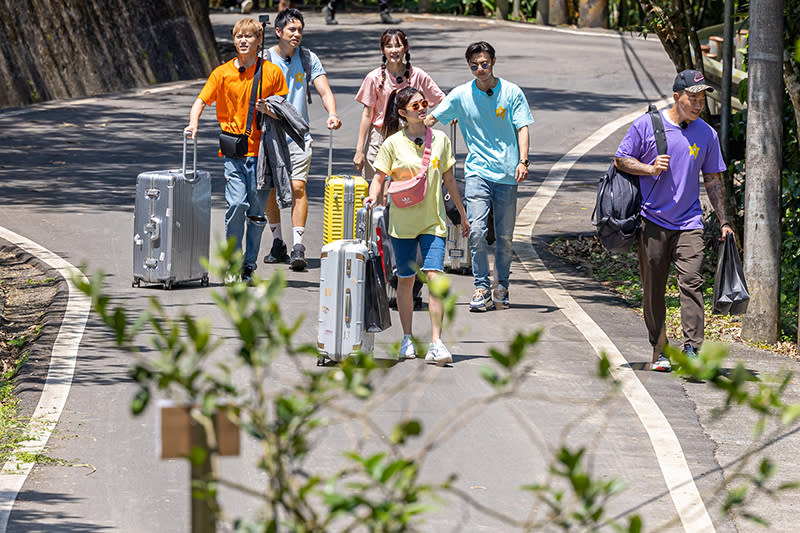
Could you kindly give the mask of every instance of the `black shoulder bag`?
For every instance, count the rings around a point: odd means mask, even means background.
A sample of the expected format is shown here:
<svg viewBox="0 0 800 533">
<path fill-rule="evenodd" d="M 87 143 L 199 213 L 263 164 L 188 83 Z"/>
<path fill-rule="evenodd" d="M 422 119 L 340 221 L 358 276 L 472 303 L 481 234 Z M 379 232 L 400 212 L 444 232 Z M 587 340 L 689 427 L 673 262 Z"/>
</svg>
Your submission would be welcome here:
<svg viewBox="0 0 800 533">
<path fill-rule="evenodd" d="M 244 134 L 234 134 L 222 130 L 219 136 L 220 150 L 225 157 L 234 158 L 244 157 L 248 149 L 248 141 L 252 130 L 251 129 L 256 100 L 259 94 L 260 90 L 261 64 L 262 60 L 258 57 L 251 93 L 246 125 L 246 129 Z"/>
</svg>

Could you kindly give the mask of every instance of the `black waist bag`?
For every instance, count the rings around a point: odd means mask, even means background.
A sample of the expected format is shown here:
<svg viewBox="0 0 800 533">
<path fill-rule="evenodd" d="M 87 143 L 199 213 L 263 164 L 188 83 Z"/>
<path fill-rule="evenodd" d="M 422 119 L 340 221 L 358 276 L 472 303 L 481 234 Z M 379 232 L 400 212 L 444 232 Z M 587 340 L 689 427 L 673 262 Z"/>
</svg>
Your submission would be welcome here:
<svg viewBox="0 0 800 533">
<path fill-rule="evenodd" d="M 247 153 L 249 136 L 244 134 L 233 134 L 223 130 L 220 132 L 219 139 L 220 149 L 223 155 L 230 158 L 243 157 Z"/>
</svg>

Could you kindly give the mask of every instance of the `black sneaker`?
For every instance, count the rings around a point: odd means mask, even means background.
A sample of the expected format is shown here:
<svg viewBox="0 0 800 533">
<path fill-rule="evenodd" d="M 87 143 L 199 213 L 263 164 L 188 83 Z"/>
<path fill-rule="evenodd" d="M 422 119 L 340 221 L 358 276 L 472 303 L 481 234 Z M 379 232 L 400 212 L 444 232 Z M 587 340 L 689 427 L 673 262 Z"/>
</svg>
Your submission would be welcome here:
<svg viewBox="0 0 800 533">
<path fill-rule="evenodd" d="M 250 283 L 252 280 L 252 275 L 255 270 L 255 267 L 245 266 L 244 265 L 242 272 L 242 281 L 245 283 Z"/>
<path fill-rule="evenodd" d="M 295 271 L 301 271 L 305 270 L 307 266 L 307 262 L 304 255 L 305 250 L 305 246 L 301 244 L 297 244 L 293 246 L 291 254 L 291 269 Z"/>
<path fill-rule="evenodd" d="M 279 263 L 289 263 L 290 259 L 287 253 L 287 248 L 285 242 L 279 239 L 272 240 L 273 241 L 270 253 L 264 257 L 264 263 L 270 264 Z"/>
</svg>

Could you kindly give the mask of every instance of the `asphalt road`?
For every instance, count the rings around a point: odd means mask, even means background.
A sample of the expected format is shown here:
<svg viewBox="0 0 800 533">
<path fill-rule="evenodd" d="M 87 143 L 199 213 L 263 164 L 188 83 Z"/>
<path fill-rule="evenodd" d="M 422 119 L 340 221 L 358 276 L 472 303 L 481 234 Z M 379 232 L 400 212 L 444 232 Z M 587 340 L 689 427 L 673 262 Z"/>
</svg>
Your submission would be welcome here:
<svg viewBox="0 0 800 533">
<path fill-rule="evenodd" d="M 385 426 L 411 412 L 431 427 L 463 402 L 478 401 L 490 392 L 477 373 L 491 347 L 506 344 L 517 331 L 543 327 L 544 333 L 532 356 L 536 364 L 515 398 L 492 404 L 433 453 L 422 472 L 426 479 L 441 480 L 453 471 L 459 474 L 458 486 L 482 504 L 515 517 L 528 516 L 531 498 L 518 487 L 542 480 L 554 446 L 563 438 L 573 447 L 588 445 L 594 454 L 594 474 L 621 479 L 628 486 L 623 495 L 609 502 L 611 517 L 634 511 L 644 516 L 646 529 L 680 530 L 674 498 L 654 450 L 654 437 L 643 425 L 639 406 L 621 396 L 609 404 L 603 403 L 609 385 L 593 377 L 597 358 L 585 321 L 574 321 L 567 306 L 553 296 L 560 287 L 615 344 L 679 440 L 686 464 L 717 531 L 746 530 L 746 524 L 721 514 L 712 492 L 730 466 L 740 461 L 749 441 L 749 420 L 743 414 L 736 424 L 715 423 L 709 410 L 720 401 L 708 388 L 642 369 L 650 353 L 642 320 L 598 286 L 556 262 L 538 245 L 539 264 L 523 251 L 564 232 L 589 232 L 594 183 L 624 131 L 624 126 L 578 158 L 552 198 L 523 239 L 514 238 L 517 255 L 512 266 L 511 309 L 483 314 L 466 313 L 472 279 L 454 277 L 459 299 L 456 322 L 444 338 L 456 358 L 451 368 L 434 368 L 414 360 L 395 365 L 386 377 L 386 386 L 419 373 L 418 385 L 393 397 L 374 411 L 377 422 Z M 203 80 L 0 112 L 0 127 L 11 135 L 0 157 L 0 225 L 33 240 L 76 265 L 105 270 L 107 291 L 133 309 L 145 308 L 149 297 L 158 296 L 169 310 L 186 306 L 214 321 L 216 335 L 233 335 L 210 299 L 213 287 L 167 291 L 131 288 L 133 201 L 136 175 L 142 171 L 180 166 L 181 131 Z M 132 360 L 112 347 L 108 333 L 92 315 L 83 337 L 69 399 L 48 444 L 47 455 L 96 467 L 36 466 L 21 489 L 8 524 L 8 531 L 188 531 L 188 466 L 182 461 L 160 461 L 155 452 L 155 409 L 133 419 L 129 407 L 134 389 L 126 373 Z M 600 32 L 556 31 L 480 20 L 408 17 L 400 26 L 409 36 L 413 64 L 427 70 L 445 91 L 471 78 L 462 56 L 467 43 L 487 39 L 497 47 L 496 74 L 522 86 L 533 110 L 531 179 L 520 187 L 519 213 L 544 190 L 540 186 L 563 155 L 606 124 L 665 96 L 675 72 L 659 42 Z M 308 16 L 304 43 L 319 54 L 329 75 L 344 126 L 334 137 L 334 173 L 350 173 L 361 106 L 352 100 L 365 73 L 380 62 L 378 14 L 342 15 L 338 27 L 326 27 L 319 16 Z M 306 315 L 298 341 L 315 341 L 323 180 L 326 173 L 328 140 L 320 98 L 315 94 L 310 120 L 315 144 L 309 187 L 310 211 L 306 241 L 310 259 L 308 272 L 289 273 L 284 309 L 290 317 Z M 213 173 L 212 242 L 223 239 L 224 179 L 215 153 L 217 124 L 210 108 L 201 119 L 199 166 Z M 507 525 L 458 501 L 447 501 L 424 522 L 424 531 L 507 531 Z M 241 457 L 221 460 L 223 475 L 254 486 L 263 483 L 253 465 L 256 444 L 245 440 Z M 360 427 L 330 430 L 308 462 L 324 471 Z M 763 505 L 778 530 L 790 530 L 799 513 L 790 501 Z M 797 473 L 795 429 L 781 432 L 771 448 Z M 220 499 L 229 516 L 254 516 L 255 503 L 223 489 Z M 271 380 L 280 388 L 298 372 L 289 361 L 277 360 Z M 401 336 L 397 315 L 394 327 L 378 336 L 377 358 Z M 214 15 L 218 36 L 227 36 L 238 15 Z M 426 312 L 415 313 L 415 334 L 423 339 L 430 331 Z M 766 364 L 767 354 L 747 352 L 750 367 Z M 556 282 L 547 282 L 532 269 L 541 263 Z M 772 357 L 765 372 L 777 370 L 784 362 Z M 261 265 L 258 272 L 265 276 L 281 266 Z M 290 235 L 288 209 L 283 216 L 285 236 Z M 261 246 L 266 254 L 271 242 L 267 231 Z M 463 162 L 464 144 L 459 138 L 459 159 Z"/>
</svg>

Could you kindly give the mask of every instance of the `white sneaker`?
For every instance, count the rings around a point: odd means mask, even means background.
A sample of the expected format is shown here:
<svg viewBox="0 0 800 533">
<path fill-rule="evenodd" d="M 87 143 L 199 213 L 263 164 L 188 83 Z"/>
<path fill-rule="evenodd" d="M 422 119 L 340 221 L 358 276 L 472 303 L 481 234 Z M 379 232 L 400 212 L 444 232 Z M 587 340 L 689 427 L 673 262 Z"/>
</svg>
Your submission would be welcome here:
<svg viewBox="0 0 800 533">
<path fill-rule="evenodd" d="M 412 359 L 416 358 L 416 348 L 411 335 L 404 335 L 403 340 L 402 338 L 400 349 L 398 355 L 398 359 Z"/>
<path fill-rule="evenodd" d="M 253 0 L 244 0 L 241 4 L 241 13 L 244 14 L 248 14 L 252 10 L 253 4 Z"/>
<path fill-rule="evenodd" d="M 452 356 L 448 349 L 444 345 L 441 340 L 437 340 L 435 343 L 431 343 L 425 358 L 426 363 L 431 364 L 435 364 L 439 366 L 443 366 L 446 364 L 453 362 Z"/>
</svg>

